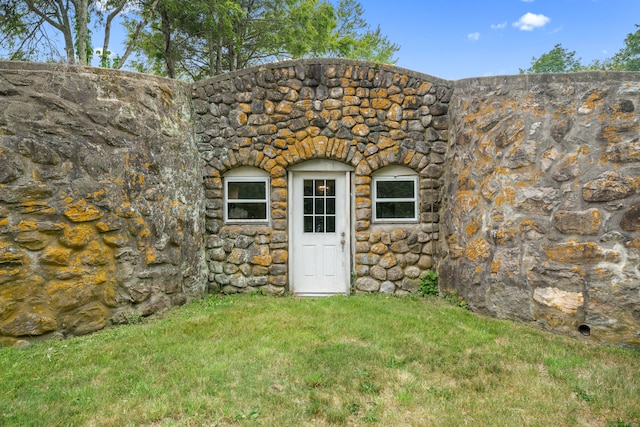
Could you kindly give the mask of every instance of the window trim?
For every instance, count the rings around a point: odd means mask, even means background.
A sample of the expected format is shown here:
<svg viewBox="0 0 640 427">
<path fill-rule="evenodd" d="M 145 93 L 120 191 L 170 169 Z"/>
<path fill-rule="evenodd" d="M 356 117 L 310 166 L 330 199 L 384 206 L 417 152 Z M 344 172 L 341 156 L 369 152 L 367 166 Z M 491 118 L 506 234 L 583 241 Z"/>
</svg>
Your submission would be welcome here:
<svg viewBox="0 0 640 427">
<path fill-rule="evenodd" d="M 419 178 L 416 172 L 408 168 L 402 167 L 388 167 L 372 175 L 372 222 L 377 223 L 417 223 L 419 220 Z M 414 197 L 410 198 L 378 198 L 377 191 L 377 182 L 387 182 L 400 181 L 412 181 L 414 188 Z M 377 218 L 377 204 L 383 202 L 410 202 L 414 203 L 414 213 L 412 218 Z"/>
<path fill-rule="evenodd" d="M 223 215 L 224 223 L 231 224 L 251 223 L 252 224 L 264 224 L 269 222 L 271 217 L 270 200 L 270 177 L 264 172 L 256 168 L 246 167 L 242 167 L 231 171 L 224 175 L 223 180 Z M 244 182 L 262 182 L 265 186 L 265 199 L 231 199 L 228 197 L 229 193 L 229 183 L 241 183 Z M 257 219 L 239 218 L 229 218 L 228 212 L 230 203 L 261 203 L 265 205 L 265 209 L 266 217 Z"/>
</svg>

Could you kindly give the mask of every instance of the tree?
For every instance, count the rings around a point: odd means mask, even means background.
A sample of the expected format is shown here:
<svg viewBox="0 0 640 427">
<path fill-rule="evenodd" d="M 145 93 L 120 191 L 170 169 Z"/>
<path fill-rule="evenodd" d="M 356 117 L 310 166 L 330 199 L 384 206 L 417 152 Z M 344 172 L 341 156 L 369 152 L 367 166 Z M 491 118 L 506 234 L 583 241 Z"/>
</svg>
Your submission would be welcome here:
<svg viewBox="0 0 640 427">
<path fill-rule="evenodd" d="M 59 32 L 63 39 L 65 61 L 72 63 L 76 62 L 75 44 L 74 40 L 75 35 L 74 15 L 76 15 L 75 3 L 55 0 L 8 0 L 2 3 L 2 22 L 0 26 L 3 35 L 0 45 L 9 51 L 9 58 L 16 59 L 35 59 L 40 57 L 42 48 L 48 51 L 48 58 L 54 59 L 58 56 L 57 43 L 54 36 L 50 33 L 52 28 L 54 32 Z M 77 13 L 81 13 L 85 4 L 84 1 Z"/>
<path fill-rule="evenodd" d="M 640 71 L 640 25 L 636 24 L 635 27 L 638 29 L 633 33 L 628 34 L 625 39 L 625 46 L 611 58 L 611 69 L 615 70 L 634 71 Z"/>
<path fill-rule="evenodd" d="M 47 33 L 43 31 L 44 19 L 30 13 L 26 3 L 19 1 L 5 1 L 0 4 L 0 46 L 4 48 L 8 53 L 7 59 L 12 60 L 28 60 L 36 57 L 36 54 L 42 47 L 53 55 L 47 59 L 57 56 L 57 48 L 50 38 Z"/>
<path fill-rule="evenodd" d="M 0 46 L 13 60 L 33 60 L 64 61 L 71 64 L 90 64 L 93 57 L 90 22 L 105 30 L 102 48 L 96 50 L 101 66 L 121 68 L 130 56 L 135 55 L 132 65 L 134 69 L 175 78 L 198 79 L 278 59 L 326 56 L 345 57 L 383 62 L 394 62 L 393 55 L 400 49 L 382 34 L 380 27 L 372 29 L 363 18 L 364 10 L 358 0 L 340 0 L 336 7 L 328 0 L 38 0 L 0 0 Z M 123 54 L 112 58 L 109 46 L 113 23 L 119 17 L 128 34 L 127 46 Z"/>
<path fill-rule="evenodd" d="M 279 21 L 278 42 L 281 46 L 281 51 L 275 54 L 284 57 L 292 58 L 315 57 L 325 55 L 335 45 L 334 34 L 337 24 L 335 9 L 331 4 L 324 2 L 320 3 L 316 0 L 302 0 L 302 1 L 290 4 L 285 14 L 277 16 L 277 11 L 271 11 L 269 19 Z"/>
<path fill-rule="evenodd" d="M 368 60 L 383 63 L 394 63 L 398 60 L 393 58 L 396 52 L 400 49 L 399 45 L 390 42 L 386 36 L 382 35 L 380 25 L 374 31 L 363 18 L 365 10 L 359 2 L 355 0 L 340 0 L 337 11 L 337 19 L 338 27 L 335 33 L 336 45 L 329 52 L 334 56 Z"/>
<path fill-rule="evenodd" d="M 43 48 L 47 50 L 50 58 L 54 57 L 52 53 L 57 52 L 55 36 L 50 34 L 51 29 L 62 36 L 66 62 L 72 63 L 88 64 L 92 53 L 88 25 L 90 17 L 91 0 L 23 0 L 5 0 L 2 5 L 3 22 L 0 27 L 3 36 L 0 45 L 9 51 L 9 58 L 31 59 L 38 58 L 42 53 Z"/>
<path fill-rule="evenodd" d="M 94 55 L 91 39 L 90 23 L 92 19 L 96 19 L 96 23 L 104 25 L 104 34 L 103 47 L 100 51 L 100 62 L 102 66 L 112 66 L 121 67 L 131 51 L 130 46 L 121 59 L 112 64 L 109 59 L 109 43 L 112 24 L 116 17 L 125 13 L 135 13 L 143 17 L 138 24 L 138 32 L 149 22 L 148 10 L 152 13 L 158 0 L 1 0 L 0 5 L 0 48 L 7 52 L 10 60 L 53 61 L 61 61 L 73 64 L 89 65 Z M 63 54 L 59 50 L 59 37 L 63 40 Z M 133 44 L 137 41 L 137 36 L 131 38 Z"/>
<path fill-rule="evenodd" d="M 179 0 L 160 0 L 158 11 L 148 27 L 142 33 L 136 52 L 141 59 L 134 64 L 137 70 L 178 78 L 198 79 L 276 59 L 315 57 L 328 55 L 389 62 L 399 47 L 389 42 L 379 28 L 373 31 L 362 17 L 363 8 L 356 0 L 342 0 L 337 9 L 328 1 L 310 0 L 193 0 L 187 3 Z"/>
<path fill-rule="evenodd" d="M 319 3 L 317 0 L 306 0 L 291 9 L 288 21 L 282 32 L 283 40 L 286 52 L 293 58 L 308 57 L 331 56 L 367 60 L 384 63 L 393 63 L 397 61 L 392 57 L 399 49 L 398 45 L 390 42 L 387 37 L 383 36 L 379 25 L 374 31 L 364 19 L 364 8 L 357 0 L 340 0 L 337 9 L 331 4 L 325 1 Z"/>
<path fill-rule="evenodd" d="M 548 53 L 542 54 L 539 58 L 533 57 L 531 62 L 531 66 L 526 70 L 522 69 L 519 70 L 520 74 L 547 73 L 576 72 L 585 68 L 580 62 L 580 58 L 576 58 L 576 51 L 569 51 L 560 44 L 556 44 Z"/>
<path fill-rule="evenodd" d="M 550 52 L 542 55 L 538 58 L 533 57 L 531 67 L 525 70 L 520 68 L 520 74 L 539 73 L 570 72 L 581 71 L 604 71 L 608 70 L 617 71 L 640 71 L 640 24 L 635 24 L 636 31 L 627 35 L 624 41 L 625 46 L 612 57 L 601 60 L 597 59 L 586 65 L 580 64 L 580 59 L 575 58 L 576 52 L 567 50 L 560 45 L 562 44 L 556 44 Z"/>
<path fill-rule="evenodd" d="M 139 40 L 136 44 L 135 51 L 139 58 L 133 65 L 139 71 L 172 77 L 189 78 L 194 80 L 234 69 L 244 58 L 235 53 L 239 50 L 235 45 L 248 37 L 243 28 L 251 28 L 256 1 L 214 0 L 193 0 L 189 2 L 183 2 L 179 0 L 160 0 L 157 10 L 150 23 L 140 34 Z M 128 24 L 130 37 L 133 32 L 132 25 Z M 259 27 L 259 22 L 255 22 L 254 31 Z"/>
</svg>

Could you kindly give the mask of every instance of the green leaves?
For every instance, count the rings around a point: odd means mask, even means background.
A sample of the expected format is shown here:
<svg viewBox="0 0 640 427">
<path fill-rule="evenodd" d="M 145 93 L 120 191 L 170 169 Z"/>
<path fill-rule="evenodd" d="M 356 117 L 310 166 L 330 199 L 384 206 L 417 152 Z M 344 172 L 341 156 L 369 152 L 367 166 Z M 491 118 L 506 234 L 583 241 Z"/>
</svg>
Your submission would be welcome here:
<svg viewBox="0 0 640 427">
<path fill-rule="evenodd" d="M 580 62 L 580 58 L 576 58 L 576 52 L 567 50 L 560 44 L 556 44 L 552 50 L 542 55 L 538 58 L 532 57 L 531 67 L 525 70 L 520 69 L 520 74 L 545 73 L 551 73 L 572 72 L 579 71 L 582 67 Z"/>
<path fill-rule="evenodd" d="M 597 59 L 586 65 L 580 63 L 580 58 L 576 58 L 576 52 L 567 50 L 560 44 L 556 44 L 553 49 L 537 58 L 532 58 L 531 66 L 527 69 L 519 69 L 520 74 L 545 73 L 549 73 L 608 70 L 615 71 L 640 71 L 640 25 L 636 24 L 636 31 L 627 35 L 624 41 L 625 46 L 612 57 L 601 60 Z"/>
<path fill-rule="evenodd" d="M 54 0 L 4 0 L 0 5 L 0 48 L 11 60 L 49 60 L 73 63 L 89 64 L 95 55 L 103 67 L 121 67 L 133 52 L 136 56 L 130 67 L 140 71 L 176 78 L 195 80 L 280 59 L 329 56 L 369 60 L 379 62 L 394 62 L 393 56 L 400 48 L 381 33 L 380 27 L 373 29 L 362 17 L 365 10 L 357 0 L 342 0 L 336 5 L 328 0 L 163 0 L 103 0 L 99 4 L 94 0 L 74 0 L 64 8 L 59 8 Z M 109 48 L 111 26 L 118 15 L 128 35 L 125 52 L 116 52 L 115 58 L 110 57 L 114 49 Z M 104 41 L 101 49 L 94 49 L 89 24 L 92 19 L 104 32 Z M 54 34 L 62 35 L 63 45 Z"/>
<path fill-rule="evenodd" d="M 616 53 L 612 59 L 612 69 L 616 70 L 633 71 L 640 71 L 640 25 L 636 24 L 637 30 L 633 33 L 628 34 L 625 40 L 625 46 L 617 53 Z"/>
</svg>

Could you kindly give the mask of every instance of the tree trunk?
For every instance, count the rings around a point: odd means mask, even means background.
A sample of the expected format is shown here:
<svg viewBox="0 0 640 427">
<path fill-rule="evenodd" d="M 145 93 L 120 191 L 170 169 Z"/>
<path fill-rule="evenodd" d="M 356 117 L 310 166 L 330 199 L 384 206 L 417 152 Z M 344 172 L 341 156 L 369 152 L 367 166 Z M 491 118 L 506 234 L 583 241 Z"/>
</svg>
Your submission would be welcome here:
<svg viewBox="0 0 640 427">
<path fill-rule="evenodd" d="M 79 63 L 83 65 L 88 65 L 91 58 L 88 57 L 87 40 L 88 33 L 87 29 L 88 19 L 88 0 L 72 0 L 75 8 L 75 17 L 77 33 L 77 41 L 76 39 L 78 59 Z"/>
<path fill-rule="evenodd" d="M 173 47 L 171 35 L 171 25 L 169 17 L 166 8 L 162 7 L 161 12 L 161 29 L 164 39 L 164 57 L 167 70 L 167 76 L 170 78 L 175 78 L 175 66 L 173 54 Z"/>
<path fill-rule="evenodd" d="M 126 49 L 124 53 L 119 62 L 115 68 L 120 69 L 124 64 L 130 55 L 133 51 L 137 43 L 139 36 L 143 29 L 149 22 L 155 13 L 156 8 L 160 0 L 153 0 L 148 12 L 144 18 L 139 22 L 134 33 L 130 38 Z"/>
<path fill-rule="evenodd" d="M 108 15 L 105 21 L 105 25 L 103 45 L 101 54 L 100 59 L 100 67 L 107 67 L 110 65 L 108 60 L 109 52 L 109 45 L 110 39 L 111 25 L 113 20 L 123 9 L 126 3 L 126 0 L 122 0 L 120 4 L 110 13 Z"/>
<path fill-rule="evenodd" d="M 222 43 L 222 39 L 218 36 L 217 42 L 216 61 L 216 65 L 215 74 L 218 75 L 222 73 L 222 47 L 223 47 Z"/>
<path fill-rule="evenodd" d="M 67 56 L 67 62 L 70 64 L 76 64 L 75 47 L 73 37 L 73 30 L 71 22 L 69 18 L 69 13 L 68 4 L 64 4 L 62 0 L 57 0 L 56 2 L 59 12 L 62 23 L 60 30 L 63 34 L 64 39 L 65 43 L 65 52 Z"/>
<path fill-rule="evenodd" d="M 217 51 L 215 42 L 210 33 L 207 36 L 207 64 L 208 68 L 207 72 L 207 76 L 211 77 L 215 75 L 216 59 L 216 51 Z"/>
<path fill-rule="evenodd" d="M 228 48 L 228 55 L 229 71 L 234 71 L 235 69 L 235 47 L 233 43 L 234 42 L 230 42 Z"/>
<path fill-rule="evenodd" d="M 43 6 L 34 0 L 25 0 L 29 10 L 37 15 L 44 21 L 63 34 L 65 45 L 65 52 L 67 56 L 67 61 L 70 65 L 75 63 L 75 57 L 73 36 L 72 27 L 68 14 L 69 13 L 68 4 L 60 0 L 56 0 Z M 46 6 L 52 7 L 52 10 L 47 10 Z"/>
</svg>

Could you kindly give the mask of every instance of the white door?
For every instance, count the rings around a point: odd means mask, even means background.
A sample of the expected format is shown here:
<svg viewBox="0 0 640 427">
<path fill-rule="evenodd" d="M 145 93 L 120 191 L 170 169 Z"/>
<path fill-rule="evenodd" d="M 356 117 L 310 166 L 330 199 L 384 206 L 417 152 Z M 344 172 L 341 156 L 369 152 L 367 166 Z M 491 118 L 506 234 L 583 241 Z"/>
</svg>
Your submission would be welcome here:
<svg viewBox="0 0 640 427">
<path fill-rule="evenodd" d="M 348 272 L 350 244 L 348 233 L 349 218 L 348 195 L 348 172 L 294 172 L 291 176 L 292 190 L 291 195 L 290 228 L 292 249 L 290 256 L 291 287 L 294 294 L 303 295 L 312 295 L 347 294 L 349 290 L 349 276 Z"/>
</svg>

